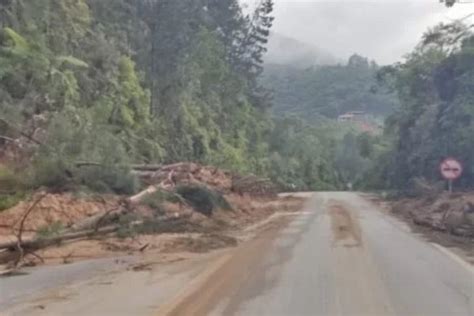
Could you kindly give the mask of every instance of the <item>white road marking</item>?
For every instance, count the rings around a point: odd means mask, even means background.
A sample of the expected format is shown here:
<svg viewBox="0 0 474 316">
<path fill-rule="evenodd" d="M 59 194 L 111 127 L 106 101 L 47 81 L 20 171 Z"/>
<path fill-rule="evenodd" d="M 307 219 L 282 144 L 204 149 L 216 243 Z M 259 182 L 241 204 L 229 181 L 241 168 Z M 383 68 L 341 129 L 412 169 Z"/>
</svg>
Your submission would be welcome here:
<svg viewBox="0 0 474 316">
<path fill-rule="evenodd" d="M 440 245 L 435 243 L 429 243 L 441 252 L 452 259 L 454 261 L 461 265 L 462 267 L 472 274 L 474 274 L 474 267 L 456 254 L 455 253 Z"/>
</svg>

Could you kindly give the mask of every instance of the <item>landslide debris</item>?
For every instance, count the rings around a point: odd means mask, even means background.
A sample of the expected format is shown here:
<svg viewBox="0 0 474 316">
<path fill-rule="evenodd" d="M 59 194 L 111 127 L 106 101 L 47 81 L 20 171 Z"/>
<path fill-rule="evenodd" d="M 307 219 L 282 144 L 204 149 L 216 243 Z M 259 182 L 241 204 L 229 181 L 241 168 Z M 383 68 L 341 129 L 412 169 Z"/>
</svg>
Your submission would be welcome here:
<svg viewBox="0 0 474 316">
<path fill-rule="evenodd" d="M 434 195 L 418 198 L 405 198 L 393 203 L 391 208 L 393 213 L 398 214 L 410 219 L 414 224 L 430 228 L 435 230 L 447 232 L 453 235 L 465 237 L 474 238 L 474 193 L 460 193 L 450 194 L 446 192 L 433 196 Z"/>
<path fill-rule="evenodd" d="M 179 163 L 171 165 L 132 165 L 133 174 L 140 179 L 143 187 L 149 186 L 137 194 L 128 197 L 113 195 L 86 195 L 75 193 L 59 193 L 37 192 L 15 206 L 0 213 L 0 263 L 31 264 L 54 262 L 69 263 L 76 260 L 121 254 L 139 253 L 159 250 L 166 252 L 179 251 L 202 252 L 237 245 L 237 240 L 232 233 L 265 218 L 277 211 L 297 210 L 303 201 L 297 198 L 277 198 L 276 189 L 268 179 L 262 179 L 255 176 L 243 176 L 216 168 L 192 163 Z M 80 163 L 87 166 L 91 163 Z"/>
</svg>

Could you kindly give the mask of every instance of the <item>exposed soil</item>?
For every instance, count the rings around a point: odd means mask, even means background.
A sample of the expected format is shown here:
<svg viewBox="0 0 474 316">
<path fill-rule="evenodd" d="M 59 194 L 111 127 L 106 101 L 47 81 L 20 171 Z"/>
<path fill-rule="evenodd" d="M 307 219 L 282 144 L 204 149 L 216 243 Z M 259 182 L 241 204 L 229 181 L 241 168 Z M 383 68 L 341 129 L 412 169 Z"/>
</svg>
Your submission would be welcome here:
<svg viewBox="0 0 474 316">
<path fill-rule="evenodd" d="M 210 275 L 202 274 L 202 280 L 198 280 L 183 293 L 167 304 L 161 307 L 157 314 L 158 315 L 176 316 L 181 315 L 207 315 L 209 310 L 225 297 L 229 297 L 236 288 L 234 282 L 245 280 L 248 274 L 248 269 L 255 265 L 269 248 L 282 228 L 286 226 L 291 220 L 289 217 L 279 217 L 279 218 L 263 228 L 258 237 L 245 243 L 242 247 L 237 248 L 231 257 L 224 257 L 217 267 L 213 267 Z M 226 310 L 226 315 L 233 315 L 232 311 Z"/>
<path fill-rule="evenodd" d="M 264 197 L 260 198 L 231 194 L 226 197 L 233 207 L 233 210 L 217 210 L 210 218 L 180 204 L 166 203 L 166 212 L 169 216 L 188 217 L 166 228 L 165 232 L 157 231 L 153 233 L 133 234 L 129 237 L 121 238 L 114 236 L 102 236 L 102 238 L 79 240 L 70 242 L 66 242 L 37 251 L 36 256 L 28 255 L 25 259 L 26 265 L 51 264 L 68 264 L 76 261 L 97 258 L 147 253 L 159 253 L 164 254 L 185 252 L 194 253 L 202 253 L 218 249 L 237 246 L 240 240 L 245 240 L 245 228 L 263 221 L 278 212 L 285 213 L 300 210 L 304 199 L 292 197 L 276 198 Z M 42 203 L 40 208 L 33 213 L 37 214 L 28 222 L 32 235 L 37 228 L 56 221 L 66 220 L 66 226 L 74 223 L 71 217 L 61 217 L 55 213 L 60 207 L 47 207 L 49 201 L 53 201 L 52 205 L 62 205 L 56 201 L 69 202 L 73 205 L 74 219 L 80 219 L 103 211 L 105 207 L 113 207 L 113 202 L 104 203 L 78 200 L 67 195 L 63 196 L 53 196 Z M 3 239 L 12 239 L 11 230 L 4 230 Z M 93 212 L 85 212 L 88 206 L 93 207 Z M 9 215 L 15 210 L 10 210 L 5 214 Z M 142 215 L 147 216 L 146 212 L 141 210 Z M 63 214 L 62 208 L 58 213 Z M 8 219 L 7 215 L 3 218 Z"/>
<path fill-rule="evenodd" d="M 334 244 L 341 244 L 345 247 L 360 247 L 362 244 L 361 232 L 360 228 L 356 219 L 354 219 L 350 211 L 343 206 L 338 204 L 330 205 L 329 213 L 331 220 L 331 225 L 334 238 Z"/>
<path fill-rule="evenodd" d="M 44 263 L 69 263 L 79 260 L 128 254 L 152 252 L 168 253 L 177 252 L 188 252 L 201 253 L 216 249 L 236 246 L 244 233 L 245 228 L 268 219 L 277 212 L 297 211 L 302 205 L 304 198 L 290 197 L 278 197 L 269 179 L 262 179 L 252 175 L 243 176 L 213 167 L 184 162 L 170 165 L 138 165 L 132 168 L 134 173 L 141 181 L 143 185 L 150 185 L 147 189 L 131 197 L 107 196 L 97 195 L 93 197 L 70 193 L 60 194 L 49 194 L 39 192 L 12 208 L 0 213 L 0 243 L 4 243 L 0 255 L 3 263 L 16 261 L 29 265 Z M 17 241 L 21 234 L 22 247 L 28 241 L 31 248 L 18 247 Z M 194 189 L 190 197 L 179 191 L 187 188 Z M 202 211 L 204 205 L 209 212 Z"/>
<path fill-rule="evenodd" d="M 439 195 L 407 199 L 402 199 L 392 203 L 392 212 L 403 216 L 407 216 L 411 218 L 415 224 L 428 227 L 437 230 L 446 231 L 454 235 L 459 235 L 469 237 L 474 237 L 474 194 L 470 193 L 463 193 L 453 194 L 443 193 Z"/>
<path fill-rule="evenodd" d="M 47 194 L 38 204 L 32 212 L 27 218 L 24 224 L 24 231 L 27 233 L 35 233 L 40 229 L 56 223 L 61 223 L 64 228 L 70 227 L 75 223 L 83 219 L 113 208 L 118 205 L 119 198 L 115 196 L 109 196 L 83 197 L 75 195 L 71 193 L 63 194 Z M 19 223 L 25 212 L 34 201 L 44 193 L 38 192 L 29 199 L 21 202 L 13 208 L 0 212 L 0 236 L 11 235 L 12 231 L 18 229 Z"/>
<path fill-rule="evenodd" d="M 232 237 L 222 234 L 205 234 L 201 235 L 195 236 L 178 237 L 167 243 L 165 243 L 164 247 L 163 252 L 181 252 L 188 251 L 198 253 L 204 253 L 213 250 L 224 248 L 237 246 L 238 242 L 236 238 Z"/>
</svg>

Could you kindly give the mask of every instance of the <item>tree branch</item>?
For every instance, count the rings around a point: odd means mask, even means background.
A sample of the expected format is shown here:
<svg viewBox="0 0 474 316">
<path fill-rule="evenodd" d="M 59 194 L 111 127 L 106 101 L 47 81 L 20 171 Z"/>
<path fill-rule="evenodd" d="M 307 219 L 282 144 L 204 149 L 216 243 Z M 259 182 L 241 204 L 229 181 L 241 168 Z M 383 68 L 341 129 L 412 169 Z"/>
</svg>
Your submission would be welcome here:
<svg viewBox="0 0 474 316">
<path fill-rule="evenodd" d="M 38 197 L 30 206 L 22 217 L 18 233 L 16 234 L 17 242 L 16 247 L 19 253 L 17 260 L 16 260 L 14 265 L 16 268 L 21 261 L 22 261 L 25 254 L 22 245 L 22 236 L 24 231 L 24 227 L 26 220 L 31 213 L 42 200 L 46 197 L 47 193 L 44 193 Z"/>
</svg>

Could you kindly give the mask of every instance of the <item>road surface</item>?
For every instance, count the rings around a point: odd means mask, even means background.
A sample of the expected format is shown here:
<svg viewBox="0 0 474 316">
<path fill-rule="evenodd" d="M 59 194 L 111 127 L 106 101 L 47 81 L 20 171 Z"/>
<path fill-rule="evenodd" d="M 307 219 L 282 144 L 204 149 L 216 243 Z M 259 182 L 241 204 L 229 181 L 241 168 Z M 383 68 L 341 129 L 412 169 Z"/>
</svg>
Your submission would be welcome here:
<svg viewBox="0 0 474 316">
<path fill-rule="evenodd" d="M 209 280 L 175 301 L 173 306 L 162 309 L 157 315 L 241 315 L 245 316 L 310 315 L 372 315 L 435 316 L 474 315 L 474 283 L 472 266 L 460 259 L 443 248 L 432 244 L 413 234 L 407 226 L 379 210 L 355 193 L 317 193 L 309 200 L 304 211 L 285 228 L 277 234 L 269 236 L 243 248 Z"/>
<path fill-rule="evenodd" d="M 387 214 L 356 193 L 316 193 L 309 198 L 303 210 L 297 213 L 277 213 L 273 221 L 265 221 L 256 238 L 250 239 L 236 248 L 166 265 L 158 264 L 149 270 L 137 271 L 127 268 L 131 263 L 142 262 L 144 258 L 129 258 L 125 261 L 105 259 L 63 266 L 34 268 L 26 275 L 0 280 L 0 315 L 89 315 L 93 316 L 128 315 L 180 316 L 184 315 L 301 316 L 305 315 L 368 316 L 398 315 L 403 316 L 474 316 L 474 276 L 472 266 L 444 248 L 430 243 L 414 233 L 403 223 Z"/>
</svg>

